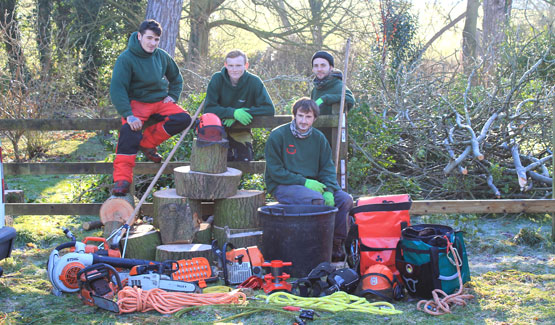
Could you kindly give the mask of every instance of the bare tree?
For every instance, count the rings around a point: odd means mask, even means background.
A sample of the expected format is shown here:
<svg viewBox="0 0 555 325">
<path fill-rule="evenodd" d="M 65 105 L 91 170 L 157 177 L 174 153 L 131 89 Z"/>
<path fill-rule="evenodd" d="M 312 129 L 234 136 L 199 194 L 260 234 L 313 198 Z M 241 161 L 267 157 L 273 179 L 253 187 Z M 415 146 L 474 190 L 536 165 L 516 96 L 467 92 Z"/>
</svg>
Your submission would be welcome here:
<svg viewBox="0 0 555 325">
<path fill-rule="evenodd" d="M 512 0 L 484 0 L 483 9 L 484 13 L 483 22 L 483 38 L 482 42 L 483 56 L 486 61 L 485 71 L 491 73 L 494 66 L 497 61 L 498 51 L 498 47 L 505 39 L 505 32 L 507 28 L 512 6 Z"/>
<path fill-rule="evenodd" d="M 145 19 L 154 19 L 162 25 L 163 32 L 159 46 L 167 52 L 173 57 L 175 53 L 176 41 L 179 31 L 179 24 L 183 7 L 183 0 L 149 0 L 148 2 Z M 209 1 L 200 1 L 203 2 L 211 2 Z"/>
<path fill-rule="evenodd" d="M 467 4 L 466 15 L 465 23 L 463 31 L 463 48 L 462 52 L 463 56 L 463 62 L 465 74 L 469 76 L 476 62 L 477 33 L 478 10 L 480 5 L 480 0 L 467 0 Z"/>
</svg>

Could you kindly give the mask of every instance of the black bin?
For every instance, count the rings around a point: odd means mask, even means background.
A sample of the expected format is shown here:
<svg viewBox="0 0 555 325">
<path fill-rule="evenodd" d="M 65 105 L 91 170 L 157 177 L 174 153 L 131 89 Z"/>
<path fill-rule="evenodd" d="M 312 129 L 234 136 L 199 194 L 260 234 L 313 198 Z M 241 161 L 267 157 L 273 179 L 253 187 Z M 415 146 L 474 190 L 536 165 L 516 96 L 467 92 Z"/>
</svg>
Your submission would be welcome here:
<svg viewBox="0 0 555 325">
<path fill-rule="evenodd" d="M 1 260 L 10 256 L 13 246 L 14 240 L 16 236 L 16 232 L 14 228 L 8 227 L 3 227 L 1 228 L 0 229 L 0 260 Z M 0 276 L 2 275 L 3 271 L 1 267 L 0 268 Z"/>
<path fill-rule="evenodd" d="M 283 268 L 285 272 L 296 278 L 307 276 L 312 269 L 322 262 L 331 262 L 335 216 L 338 210 L 336 207 L 320 205 L 278 205 L 259 207 L 258 213 L 262 223 L 263 230 L 262 241 L 262 253 L 266 261 L 279 260 L 286 262 L 292 262 L 292 266 Z"/>
</svg>

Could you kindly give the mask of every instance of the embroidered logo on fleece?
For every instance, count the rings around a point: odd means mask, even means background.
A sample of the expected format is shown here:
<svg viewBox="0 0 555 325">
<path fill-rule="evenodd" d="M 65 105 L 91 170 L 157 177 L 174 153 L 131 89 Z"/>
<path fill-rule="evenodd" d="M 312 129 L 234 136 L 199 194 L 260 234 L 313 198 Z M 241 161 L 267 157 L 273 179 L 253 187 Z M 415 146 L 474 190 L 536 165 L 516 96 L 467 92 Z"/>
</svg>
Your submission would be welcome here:
<svg viewBox="0 0 555 325">
<path fill-rule="evenodd" d="M 292 144 L 290 144 L 286 149 L 286 151 L 287 153 L 292 155 L 296 153 L 296 149 L 294 145 Z"/>
</svg>

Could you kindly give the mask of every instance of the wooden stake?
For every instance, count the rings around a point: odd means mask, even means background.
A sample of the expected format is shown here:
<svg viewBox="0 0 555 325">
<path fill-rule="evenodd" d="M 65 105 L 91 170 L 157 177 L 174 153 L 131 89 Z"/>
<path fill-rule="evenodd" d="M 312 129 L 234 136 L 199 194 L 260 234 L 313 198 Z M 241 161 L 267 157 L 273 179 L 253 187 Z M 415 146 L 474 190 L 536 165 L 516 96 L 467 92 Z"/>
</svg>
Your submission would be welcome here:
<svg viewBox="0 0 555 325">
<path fill-rule="evenodd" d="M 350 50 L 350 45 L 351 41 L 349 37 L 347 40 L 345 55 L 345 61 L 343 73 L 343 82 L 341 98 L 340 105 L 339 117 L 338 128 L 338 134 L 336 143 L 335 162 L 336 172 L 340 172 L 339 165 L 339 161 L 340 147 L 342 138 L 343 118 L 345 102 L 346 90 L 347 75 Z"/>
</svg>

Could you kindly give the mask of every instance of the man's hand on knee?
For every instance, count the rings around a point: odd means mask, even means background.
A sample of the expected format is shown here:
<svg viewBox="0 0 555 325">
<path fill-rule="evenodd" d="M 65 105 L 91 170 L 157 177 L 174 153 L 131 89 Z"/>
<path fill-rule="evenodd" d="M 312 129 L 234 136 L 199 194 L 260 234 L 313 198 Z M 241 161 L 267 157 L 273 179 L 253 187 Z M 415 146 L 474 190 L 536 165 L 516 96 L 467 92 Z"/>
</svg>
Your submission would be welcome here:
<svg viewBox="0 0 555 325">
<path fill-rule="evenodd" d="M 130 116 L 127 116 L 126 120 L 129 125 L 131 129 L 131 130 L 136 131 L 141 130 L 143 124 L 141 120 L 133 115 L 128 115 Z"/>
<path fill-rule="evenodd" d="M 306 179 L 304 186 L 310 189 L 318 192 L 323 195 L 326 185 L 318 181 L 310 179 Z"/>
<path fill-rule="evenodd" d="M 334 207 L 335 205 L 334 197 L 333 193 L 327 191 L 323 193 L 323 197 L 325 202 L 325 205 Z"/>
</svg>

